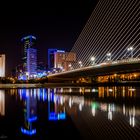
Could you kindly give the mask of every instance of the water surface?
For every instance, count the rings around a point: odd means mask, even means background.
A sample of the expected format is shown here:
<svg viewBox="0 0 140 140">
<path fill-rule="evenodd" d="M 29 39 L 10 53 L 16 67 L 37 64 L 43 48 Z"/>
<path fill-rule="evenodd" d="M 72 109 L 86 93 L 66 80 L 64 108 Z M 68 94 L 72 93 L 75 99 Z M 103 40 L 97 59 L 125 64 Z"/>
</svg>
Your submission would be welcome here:
<svg viewBox="0 0 140 140">
<path fill-rule="evenodd" d="M 12 139 L 12 138 L 20 140 L 21 139 L 32 139 L 36 140 L 41 139 L 43 140 L 48 139 L 52 139 L 56 138 L 61 139 L 93 139 L 98 140 L 102 139 L 125 140 L 123 139 L 132 140 L 140 140 L 140 87 L 101 87 L 87 88 L 83 87 L 79 88 L 73 88 L 69 87 L 67 88 L 35 88 L 10 89 L 0 90 L 0 138 L 3 139 Z"/>
</svg>

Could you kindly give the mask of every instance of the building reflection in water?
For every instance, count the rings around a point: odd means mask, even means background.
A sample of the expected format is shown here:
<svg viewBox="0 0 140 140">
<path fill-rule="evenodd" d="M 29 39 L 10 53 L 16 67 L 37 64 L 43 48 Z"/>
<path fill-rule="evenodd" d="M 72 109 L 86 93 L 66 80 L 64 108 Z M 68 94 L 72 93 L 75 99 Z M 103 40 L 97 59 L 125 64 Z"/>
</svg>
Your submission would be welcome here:
<svg viewBox="0 0 140 140">
<path fill-rule="evenodd" d="M 99 87 L 98 90 L 98 97 L 102 98 L 107 97 L 116 97 L 114 98 L 120 97 L 124 97 L 122 98 L 127 97 L 135 97 L 136 95 L 136 89 L 135 88 L 130 86 L 131 87 L 127 87 L 123 86 L 124 87 Z"/>
<path fill-rule="evenodd" d="M 66 115 L 64 103 L 65 102 L 63 98 L 60 96 L 55 95 L 55 91 L 56 93 L 55 89 L 52 89 L 48 88 L 48 119 L 51 120 L 64 120 L 66 119 Z"/>
<path fill-rule="evenodd" d="M 134 107 L 130 110 L 129 111 L 129 123 L 133 128 L 135 125 L 135 106 L 132 106 Z"/>
<path fill-rule="evenodd" d="M 50 121 L 65 120 L 66 118 L 66 113 L 69 115 L 75 114 L 75 116 L 78 116 L 79 112 L 85 111 L 84 107 L 85 109 L 89 108 L 92 116 L 94 117 L 98 117 L 98 113 L 105 113 L 106 119 L 109 121 L 113 121 L 111 120 L 115 119 L 115 115 L 118 114 L 125 116 L 127 121 L 130 125 L 130 126 L 135 127 L 136 125 L 136 116 L 140 116 L 140 109 L 135 107 L 134 105 L 129 104 L 129 106 L 122 102 L 121 104 L 116 104 L 111 102 L 105 103 L 107 102 L 103 99 L 106 97 L 113 97 L 115 100 L 117 97 L 128 98 L 126 97 L 133 98 L 136 96 L 136 89 L 132 87 L 101 87 L 97 88 L 79 88 L 75 89 L 71 88 L 58 88 L 50 89 L 52 88 L 44 89 L 46 88 L 34 89 L 20 89 L 19 92 L 20 98 L 24 103 L 24 124 L 21 128 L 21 132 L 28 135 L 32 135 L 36 134 L 37 131 L 35 127 L 35 123 L 37 120 L 37 101 L 40 101 L 47 102 L 48 106 L 47 110 L 48 112 L 48 120 Z M 86 98 L 83 96 L 71 95 L 75 92 L 74 91 L 84 94 L 91 92 L 92 95 L 96 95 L 97 98 L 102 98 L 102 100 L 98 101 L 94 98 Z M 0 113 L 3 114 L 2 111 L 4 108 L 4 92 L 0 91 L 0 102 L 1 104 L 0 109 Z M 64 93 L 70 93 L 69 95 Z"/>
<path fill-rule="evenodd" d="M 41 88 L 39 89 L 19 89 L 20 100 L 23 101 L 23 105 L 24 119 L 24 123 L 22 127 L 21 125 L 21 131 L 23 134 L 30 135 L 34 135 L 38 132 L 37 131 L 35 127 L 35 123 L 37 120 L 37 100 L 46 102 L 47 100 L 48 102 L 48 120 L 52 121 L 53 120 L 65 120 L 66 118 L 66 114 L 65 109 L 64 102 L 63 98 L 54 94 L 56 92 L 55 89 L 47 89 Z"/>
<path fill-rule="evenodd" d="M 140 116 L 140 109 L 137 109 L 136 111 L 135 106 L 130 107 L 130 106 L 128 107 L 124 104 L 121 106 L 118 105 L 118 106 L 114 104 L 106 103 L 93 102 L 91 105 L 91 111 L 94 118 L 95 116 L 97 111 L 99 111 L 106 112 L 108 117 L 107 116 L 108 120 L 113 120 L 113 113 L 118 113 L 122 114 L 128 118 L 129 122 L 129 123 L 133 128 L 135 125 L 135 116 Z"/>
<path fill-rule="evenodd" d="M 124 115 L 128 121 L 128 122 L 133 128 L 136 124 L 136 117 L 134 116 L 140 116 L 140 110 L 138 107 L 136 111 L 135 105 L 129 104 L 129 106 L 125 104 L 119 104 L 109 103 L 98 101 L 97 102 L 95 97 L 94 101 L 95 100 L 93 103 L 92 99 L 88 100 L 85 99 L 84 96 L 79 96 L 65 95 L 65 93 L 74 92 L 75 90 L 76 94 L 79 89 L 79 94 L 81 91 L 84 95 L 89 92 L 92 94 L 98 95 L 97 98 L 102 98 L 104 101 L 104 98 L 109 97 L 111 97 L 115 99 L 118 98 L 126 98 L 132 99 L 139 95 L 136 94 L 136 88 L 131 86 L 128 87 L 107 87 L 89 88 L 80 88 L 77 90 L 78 89 L 66 88 L 56 89 L 57 92 L 62 99 L 62 96 L 65 100 L 66 109 L 67 113 L 76 113 L 76 111 L 78 115 L 78 111 L 82 111 L 82 108 L 86 106 L 91 106 L 91 110 L 92 116 L 96 117 L 96 112 L 99 111 L 106 113 L 107 113 L 107 119 L 111 121 L 112 119 L 113 121 L 113 114 L 115 117 L 116 113 L 120 113 L 120 115 Z M 74 106 L 77 105 L 77 108 Z M 68 105 L 69 107 L 69 108 L 67 107 Z M 67 101 L 67 105 L 66 103 Z"/>
<path fill-rule="evenodd" d="M 130 97 L 131 99 L 131 97 L 134 98 L 136 97 L 136 88 L 131 86 L 119 86 L 115 87 L 117 86 L 112 87 L 106 86 L 108 87 L 98 87 L 90 88 L 86 87 L 74 88 L 57 88 L 55 89 L 57 93 L 65 93 L 74 94 L 78 95 L 76 94 L 83 95 L 92 95 L 100 98 L 111 97 L 115 98 L 119 97 L 123 98 L 127 97 L 126 98 Z"/>
<path fill-rule="evenodd" d="M 4 116 L 5 114 L 5 90 L 0 90 L 0 115 Z"/>
<path fill-rule="evenodd" d="M 21 88 L 20 93 L 22 96 L 24 106 L 23 110 L 24 114 L 24 123 L 22 127 L 21 128 L 21 132 L 24 134 L 28 135 L 32 135 L 36 134 L 36 127 L 35 129 L 34 123 L 36 122 L 37 118 L 37 109 L 36 111 L 37 107 L 36 92 L 36 90 L 24 89 L 22 89 Z M 34 97 L 33 95 L 34 93 Z"/>
</svg>

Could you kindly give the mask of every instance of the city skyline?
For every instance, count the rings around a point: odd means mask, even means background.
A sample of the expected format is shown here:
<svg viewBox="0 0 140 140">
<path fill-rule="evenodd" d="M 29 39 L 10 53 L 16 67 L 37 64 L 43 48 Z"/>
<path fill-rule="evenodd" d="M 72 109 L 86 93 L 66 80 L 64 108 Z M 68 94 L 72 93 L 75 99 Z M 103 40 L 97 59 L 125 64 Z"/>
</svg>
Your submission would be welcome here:
<svg viewBox="0 0 140 140">
<path fill-rule="evenodd" d="M 53 3 L 46 6 L 42 3 L 41 2 L 38 6 L 37 2 L 34 6 L 23 4 L 23 7 L 15 6 L 8 7 L 5 3 L 6 8 L 4 9 L 1 9 L 1 15 L 0 13 L 1 21 L 0 25 L 1 29 L 0 38 L 0 52 L 6 55 L 6 75 L 10 74 L 12 69 L 19 64 L 20 64 L 22 55 L 22 47 L 21 38 L 30 34 L 31 34 L 37 37 L 36 46 L 38 50 L 39 61 L 43 61 L 47 64 L 47 49 L 51 48 L 64 49 L 68 51 L 72 48 L 74 44 L 82 30 L 91 14 L 98 0 L 94 1 L 87 0 L 86 2 L 82 2 L 81 0 L 78 4 L 78 2 L 71 1 L 67 3 L 57 3 L 53 4 Z M 15 7 L 18 12 L 18 13 L 13 10 Z M 6 14 L 5 12 L 4 14 L 5 9 L 7 10 Z M 14 53 L 10 53 L 13 52 L 14 50 Z M 26 6 L 26 11 L 25 9 Z"/>
<path fill-rule="evenodd" d="M 5 139 L 43 140 L 50 139 L 60 139 L 101 140 L 105 139 L 110 140 L 140 140 L 140 72 L 140 24 L 139 20 L 140 14 L 140 4 L 139 0 L 75 0 L 57 1 L 53 0 L 49 1 L 37 1 L 25 0 L 23 1 L 6 1 L 6 3 L 0 5 L 0 62 L 0 138 Z"/>
</svg>

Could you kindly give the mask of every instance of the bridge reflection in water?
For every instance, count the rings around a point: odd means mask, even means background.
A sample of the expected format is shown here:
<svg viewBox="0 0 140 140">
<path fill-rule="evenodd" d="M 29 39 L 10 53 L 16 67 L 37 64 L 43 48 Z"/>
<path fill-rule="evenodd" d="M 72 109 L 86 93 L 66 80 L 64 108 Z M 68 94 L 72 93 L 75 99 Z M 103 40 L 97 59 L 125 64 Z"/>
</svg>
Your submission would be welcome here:
<svg viewBox="0 0 140 140">
<path fill-rule="evenodd" d="M 1 136 L 3 133 L 8 137 L 18 138 L 22 138 L 31 139 L 32 137 L 35 139 L 43 139 L 56 137 L 52 134 L 57 134 L 58 138 L 64 139 L 67 137 L 73 138 L 73 137 L 85 139 L 125 139 L 140 139 L 139 129 L 140 131 L 140 106 L 139 102 L 140 98 L 140 88 L 129 86 L 131 87 L 97 87 L 87 88 L 83 87 L 77 88 L 55 88 L 25 89 L 18 89 L 0 90 L 0 99 L 4 99 L 4 101 L 0 101 L 0 108 L 2 108 L 0 114 L 4 114 L 2 113 L 5 112 L 5 114 L 0 116 L 0 123 L 1 123 L 0 130 Z M 20 119 L 15 129 L 15 126 L 11 134 L 10 130 L 12 130 L 12 125 L 8 125 L 11 122 L 16 124 L 18 119 Z M 17 114 L 13 119 L 13 114 Z M 21 113 L 17 112 L 21 109 Z M 11 114 L 10 110 L 13 110 Z"/>
</svg>

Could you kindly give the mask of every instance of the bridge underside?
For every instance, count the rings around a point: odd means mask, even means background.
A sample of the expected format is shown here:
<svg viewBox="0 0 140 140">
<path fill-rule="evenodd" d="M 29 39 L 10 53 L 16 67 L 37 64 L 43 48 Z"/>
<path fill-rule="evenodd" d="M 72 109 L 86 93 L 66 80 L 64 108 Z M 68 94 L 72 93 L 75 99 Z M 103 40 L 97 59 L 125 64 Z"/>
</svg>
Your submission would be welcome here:
<svg viewBox="0 0 140 140">
<path fill-rule="evenodd" d="M 56 82 L 75 81 L 79 79 L 80 78 L 88 78 L 102 76 L 110 75 L 115 74 L 124 74 L 129 73 L 140 72 L 140 62 L 136 63 L 127 64 L 112 65 L 108 65 L 110 64 L 106 65 L 97 67 L 90 67 L 92 66 L 85 68 L 79 69 L 67 72 L 60 73 L 51 75 L 48 76 L 48 80 L 49 82 L 54 81 L 52 82 L 56 81 Z"/>
</svg>

